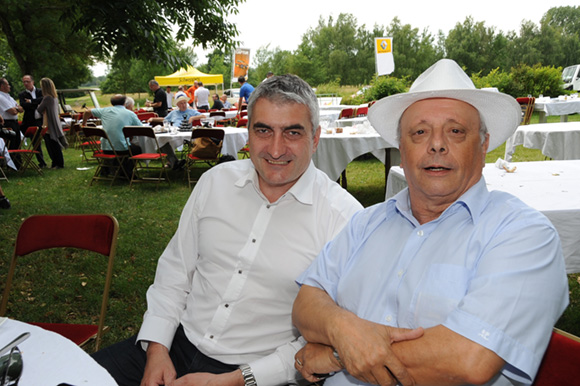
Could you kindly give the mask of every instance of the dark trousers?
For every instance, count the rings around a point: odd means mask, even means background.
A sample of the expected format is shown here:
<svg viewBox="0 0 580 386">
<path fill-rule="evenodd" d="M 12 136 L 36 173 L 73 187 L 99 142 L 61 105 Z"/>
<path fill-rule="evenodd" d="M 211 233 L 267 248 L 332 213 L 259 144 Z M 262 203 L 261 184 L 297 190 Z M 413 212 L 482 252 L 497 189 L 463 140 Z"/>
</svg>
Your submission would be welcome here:
<svg viewBox="0 0 580 386">
<path fill-rule="evenodd" d="M 16 133 L 17 135 L 11 138 L 10 141 L 9 148 L 10 150 L 19 149 L 21 144 L 21 135 L 20 128 L 19 124 L 17 120 L 10 120 L 4 119 L 4 127 L 10 129 Z M 11 157 L 16 167 L 20 168 L 21 164 L 21 160 L 20 155 L 14 153 Z"/>
<path fill-rule="evenodd" d="M 64 167 L 64 159 L 61 146 L 58 140 L 53 140 L 48 132 L 47 133 L 44 138 L 48 154 L 51 159 L 52 163 L 51 167 Z"/>
<path fill-rule="evenodd" d="M 122 156 L 124 155 L 128 157 L 123 160 L 122 166 L 129 179 L 131 178 L 135 164 L 134 162 L 128 158 L 132 155 L 137 155 L 142 153 L 141 147 L 135 144 L 130 144 L 130 150 L 122 151 L 116 151 L 117 156 Z M 111 173 L 110 169 L 104 167 L 102 171 L 105 175 Z M 109 150 L 104 150 L 102 153 L 112 155 L 116 153 Z M 122 175 L 122 171 L 118 174 Z M 116 160 L 111 162 L 117 162 Z M 108 164 L 112 166 L 112 164 Z"/>
<path fill-rule="evenodd" d="M 120 386 L 139 386 L 142 379 L 146 363 L 146 352 L 141 348 L 141 344 L 136 344 L 136 335 L 129 339 L 110 346 L 92 354 L 93 359 L 106 369 Z M 175 367 L 178 378 L 189 373 L 204 372 L 219 374 L 236 370 L 238 366 L 225 364 L 208 357 L 200 352 L 187 338 L 181 325 L 180 325 L 176 332 L 169 354 Z"/>
<path fill-rule="evenodd" d="M 41 117 L 40 119 L 36 119 L 32 121 L 23 121 L 20 127 L 20 129 L 22 133 L 26 133 L 26 131 L 28 127 L 35 126 L 42 128 L 43 119 Z M 39 166 L 43 167 L 47 165 L 44 159 L 42 147 L 42 141 L 39 145 L 37 151 L 40 152 L 36 154 L 36 158 L 38 162 Z M 48 151 L 48 146 L 47 149 Z"/>
</svg>

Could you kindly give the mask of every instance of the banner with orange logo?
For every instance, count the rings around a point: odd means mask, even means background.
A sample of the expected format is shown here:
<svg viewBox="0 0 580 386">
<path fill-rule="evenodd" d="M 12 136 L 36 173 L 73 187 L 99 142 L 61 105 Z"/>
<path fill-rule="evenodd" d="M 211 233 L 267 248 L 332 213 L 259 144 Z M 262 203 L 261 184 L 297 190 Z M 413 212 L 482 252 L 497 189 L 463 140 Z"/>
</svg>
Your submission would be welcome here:
<svg viewBox="0 0 580 386">
<path fill-rule="evenodd" d="M 379 75 L 391 74 L 394 70 L 395 67 L 394 62 L 392 46 L 392 37 L 384 37 L 380 38 L 375 38 L 375 45 L 376 67 L 377 74 Z"/>
<path fill-rule="evenodd" d="M 247 78 L 250 62 L 250 49 L 243 48 L 239 48 L 235 50 L 234 54 L 232 70 L 232 82 L 236 82 L 239 76 L 243 76 Z"/>
</svg>

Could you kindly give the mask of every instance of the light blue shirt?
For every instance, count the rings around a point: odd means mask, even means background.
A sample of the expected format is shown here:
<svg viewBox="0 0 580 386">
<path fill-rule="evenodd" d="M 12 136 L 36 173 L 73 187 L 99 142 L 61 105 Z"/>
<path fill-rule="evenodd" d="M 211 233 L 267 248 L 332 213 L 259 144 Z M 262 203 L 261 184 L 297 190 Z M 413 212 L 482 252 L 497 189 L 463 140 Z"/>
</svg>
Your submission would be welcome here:
<svg viewBox="0 0 580 386">
<path fill-rule="evenodd" d="M 390 326 L 411 328 L 441 325 L 493 351 L 506 361 L 501 374 L 488 385 L 510 385 L 507 377 L 526 384 L 531 384 L 550 338 L 552 328 L 568 303 L 568 288 L 564 260 L 558 235 L 554 227 L 543 215 L 508 193 L 497 191 L 488 192 L 483 176 L 480 181 L 444 211 L 438 219 L 422 225 L 412 216 L 407 188 L 389 200 L 357 213 L 339 235 L 327 245 L 306 272 L 298 278 L 297 282 L 324 289 L 338 305 L 368 320 Z M 343 371 L 327 380 L 325 386 L 363 384 Z"/>
<path fill-rule="evenodd" d="M 103 128 L 107 133 L 112 145 L 116 151 L 128 151 L 128 145 L 123 133 L 123 128 L 126 126 L 142 126 L 142 124 L 135 113 L 127 109 L 122 105 L 117 105 L 115 106 L 100 108 L 95 108 L 91 110 L 92 114 L 96 117 L 101 119 Z M 102 150 L 110 151 L 111 149 L 107 141 L 101 141 L 101 146 Z"/>
<path fill-rule="evenodd" d="M 185 119 L 188 121 L 190 117 L 195 116 L 202 115 L 196 110 L 188 108 L 184 111 L 180 111 L 179 109 L 175 109 L 170 112 L 164 119 L 164 121 L 171 122 L 172 126 L 179 127 L 182 121 Z"/>
</svg>

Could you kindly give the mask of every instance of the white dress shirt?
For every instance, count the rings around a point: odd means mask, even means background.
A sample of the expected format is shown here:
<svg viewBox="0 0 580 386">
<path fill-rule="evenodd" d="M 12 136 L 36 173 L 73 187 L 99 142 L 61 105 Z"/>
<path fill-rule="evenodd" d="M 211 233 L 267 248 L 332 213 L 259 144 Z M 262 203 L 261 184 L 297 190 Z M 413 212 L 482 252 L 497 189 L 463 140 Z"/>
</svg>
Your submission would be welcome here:
<svg viewBox="0 0 580 386">
<path fill-rule="evenodd" d="M 259 386 L 288 384 L 297 378 L 298 374 L 294 368 L 294 354 L 303 345 L 295 340 L 300 334 L 291 322 L 291 308 L 298 291 L 295 280 L 308 266 L 325 244 L 341 230 L 351 216 L 362 207 L 352 196 L 311 164 L 299 181 L 275 203 L 269 203 L 259 189 L 257 174 L 250 159 L 221 164 L 204 173 L 194 190 L 183 211 L 177 231 L 160 258 L 154 283 L 147 292 L 148 307 L 137 341 L 154 341 L 170 347 L 176 329 L 181 323 L 189 340 L 202 352 L 210 357 L 228 364 L 250 364 Z"/>
<path fill-rule="evenodd" d="M 18 120 L 18 114 L 10 114 L 7 110 L 13 108 L 18 107 L 18 104 L 8 93 L 0 91 L 0 114 L 4 119 L 11 120 Z"/>
</svg>

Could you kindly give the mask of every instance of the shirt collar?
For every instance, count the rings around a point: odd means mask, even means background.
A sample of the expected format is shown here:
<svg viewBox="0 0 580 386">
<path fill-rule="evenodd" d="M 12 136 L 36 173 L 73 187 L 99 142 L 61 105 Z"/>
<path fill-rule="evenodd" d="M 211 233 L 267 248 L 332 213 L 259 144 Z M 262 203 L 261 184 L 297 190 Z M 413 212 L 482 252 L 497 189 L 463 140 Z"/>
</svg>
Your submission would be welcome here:
<svg viewBox="0 0 580 386">
<path fill-rule="evenodd" d="M 316 175 L 316 168 L 311 160 L 307 169 L 294 185 L 276 202 L 278 202 L 288 195 L 292 195 L 296 200 L 306 205 L 312 205 L 314 200 L 314 183 Z M 236 181 L 235 186 L 241 188 L 251 183 L 257 192 L 265 199 L 259 187 L 258 175 L 255 168 L 252 163 L 252 167 L 248 169 L 248 173 L 243 176 Z"/>
<path fill-rule="evenodd" d="M 479 181 L 447 208 L 444 211 L 439 218 L 443 218 L 449 213 L 458 210 L 458 207 L 464 207 L 468 212 L 474 224 L 476 224 L 481 216 L 489 197 L 489 192 L 486 185 L 485 178 L 482 176 Z M 387 200 L 387 218 L 396 212 L 400 213 L 415 224 L 419 224 L 412 214 L 410 203 L 408 188 L 407 187 L 393 197 Z"/>
</svg>

